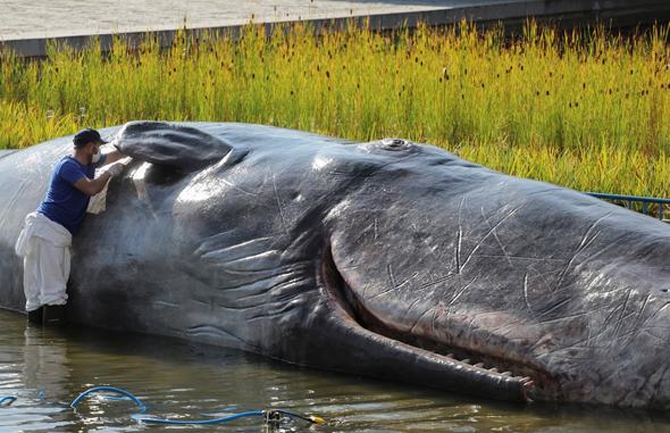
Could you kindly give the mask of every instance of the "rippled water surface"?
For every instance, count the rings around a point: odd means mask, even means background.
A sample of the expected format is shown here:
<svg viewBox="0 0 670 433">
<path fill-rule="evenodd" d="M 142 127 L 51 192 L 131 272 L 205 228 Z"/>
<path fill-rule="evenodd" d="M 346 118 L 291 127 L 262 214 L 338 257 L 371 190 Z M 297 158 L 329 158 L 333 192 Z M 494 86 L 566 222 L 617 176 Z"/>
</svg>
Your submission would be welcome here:
<svg viewBox="0 0 670 433">
<path fill-rule="evenodd" d="M 241 432 L 290 431 L 320 433 L 351 432 L 670 432 L 670 418 L 663 414 L 587 407 L 562 407 L 543 405 L 509 405 L 452 395 L 434 390 L 376 381 L 293 367 L 238 352 L 192 345 L 167 339 L 75 329 L 45 329 L 26 326 L 24 316 L 0 311 L 0 396 L 14 396 L 18 398 L 12 405 L 0 407 L 0 432 L 158 432 L 166 431 L 205 432 L 220 431 Z M 138 423 L 130 416 L 138 411 L 131 402 L 110 400 L 99 394 L 85 401 L 74 411 L 67 406 L 83 390 L 96 385 L 112 385 L 131 391 L 147 404 L 149 415 L 178 419 L 198 419 L 217 417 L 252 410 L 279 408 L 326 418 L 326 424 L 310 425 L 302 421 L 288 420 L 273 428 L 265 424 L 259 416 L 211 426 L 160 426 Z"/>
</svg>

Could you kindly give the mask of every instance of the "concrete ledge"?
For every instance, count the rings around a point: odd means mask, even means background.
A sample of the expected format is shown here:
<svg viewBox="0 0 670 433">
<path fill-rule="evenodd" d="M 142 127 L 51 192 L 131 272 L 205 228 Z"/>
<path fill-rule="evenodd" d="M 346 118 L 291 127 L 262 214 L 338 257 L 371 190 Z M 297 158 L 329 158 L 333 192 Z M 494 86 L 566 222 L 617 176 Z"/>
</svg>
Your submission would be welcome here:
<svg viewBox="0 0 670 433">
<path fill-rule="evenodd" d="M 352 21 L 360 26 L 368 19 L 372 30 L 386 31 L 402 27 L 415 28 L 420 22 L 432 26 L 451 25 L 464 19 L 485 27 L 500 22 L 504 24 L 506 29 L 514 31 L 520 30 L 527 19 L 532 18 L 541 23 L 550 22 L 562 28 L 600 23 L 612 28 L 632 28 L 638 26 L 646 27 L 656 23 L 667 25 L 670 20 L 670 0 L 539 0 L 425 11 L 302 21 L 307 22 L 319 32 L 328 30 L 346 28 Z M 132 44 L 139 44 L 148 34 L 156 36 L 161 46 L 169 46 L 177 35 L 178 29 L 162 31 L 73 36 L 46 39 L 42 38 L 18 40 L 0 41 L 0 49 L 9 49 L 20 57 L 37 58 L 46 57 L 49 42 L 58 46 L 66 45 L 76 50 L 86 48 L 95 37 L 99 38 L 102 52 L 109 50 L 115 37 L 120 37 Z M 215 35 L 225 34 L 236 37 L 244 26 L 229 26 L 186 29 L 186 34 L 191 37 L 198 37 L 206 32 Z M 268 33 L 277 25 L 291 22 L 263 22 Z"/>
</svg>

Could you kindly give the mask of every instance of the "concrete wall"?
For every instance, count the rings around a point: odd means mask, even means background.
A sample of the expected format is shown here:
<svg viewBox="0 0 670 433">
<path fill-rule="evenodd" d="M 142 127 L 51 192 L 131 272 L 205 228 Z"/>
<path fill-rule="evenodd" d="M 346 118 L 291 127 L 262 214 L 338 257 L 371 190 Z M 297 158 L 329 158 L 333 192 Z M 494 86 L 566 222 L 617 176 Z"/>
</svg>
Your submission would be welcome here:
<svg viewBox="0 0 670 433">
<path fill-rule="evenodd" d="M 398 28 L 405 25 L 411 28 L 422 22 L 432 26 L 447 25 L 456 23 L 463 19 L 485 26 L 500 22 L 504 24 L 506 29 L 519 30 L 528 18 L 533 18 L 539 22 L 551 22 L 565 28 L 580 25 L 600 23 L 616 28 L 644 27 L 657 23 L 667 25 L 670 20 L 670 0 L 537 0 L 535 1 L 521 1 L 499 4 L 404 13 L 372 15 L 365 17 L 346 18 L 308 21 L 319 31 L 336 28 L 344 28 L 353 20 L 360 25 L 368 18 L 372 29 L 383 31 Z M 50 39 L 33 39 L 0 41 L 0 48 L 11 49 L 18 55 L 24 57 L 42 57 L 46 55 L 48 42 L 60 45 L 66 44 L 76 49 L 80 49 L 91 44 L 91 36 L 73 36 Z M 224 26 L 187 30 L 187 34 L 196 37 L 204 31 L 221 34 L 225 33 L 235 36 L 239 33 L 242 26 Z M 169 46 L 177 33 L 177 29 L 153 32 L 162 46 Z M 111 45 L 114 35 L 110 34 L 96 35 L 99 39 L 103 51 L 107 51 Z M 147 33 L 124 33 L 116 35 L 138 44 Z M 276 23 L 265 23 L 268 33 Z"/>
</svg>

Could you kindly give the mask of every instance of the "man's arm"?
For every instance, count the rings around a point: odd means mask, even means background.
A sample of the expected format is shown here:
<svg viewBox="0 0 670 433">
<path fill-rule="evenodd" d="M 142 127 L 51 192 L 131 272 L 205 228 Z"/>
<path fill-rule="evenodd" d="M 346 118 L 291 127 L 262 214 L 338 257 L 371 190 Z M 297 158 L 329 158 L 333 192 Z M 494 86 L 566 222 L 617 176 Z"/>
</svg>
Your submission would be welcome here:
<svg viewBox="0 0 670 433">
<path fill-rule="evenodd" d="M 112 150 L 114 151 L 105 154 L 105 157 L 104 164 L 100 165 L 100 167 L 108 165 L 113 163 L 119 160 L 124 158 L 126 155 L 125 155 L 118 150 Z"/>
<path fill-rule="evenodd" d="M 118 163 L 111 166 L 103 173 L 98 177 L 92 180 L 85 176 L 77 179 L 72 185 L 88 196 L 94 196 L 103 190 L 107 183 L 111 178 L 120 174 L 123 170 L 125 166 L 121 163 Z"/>
<path fill-rule="evenodd" d="M 73 185 L 78 189 L 85 194 L 89 196 L 93 196 L 97 194 L 102 191 L 107 183 L 113 176 L 110 172 L 106 172 L 91 181 L 88 177 L 83 177 L 75 182 Z"/>
</svg>

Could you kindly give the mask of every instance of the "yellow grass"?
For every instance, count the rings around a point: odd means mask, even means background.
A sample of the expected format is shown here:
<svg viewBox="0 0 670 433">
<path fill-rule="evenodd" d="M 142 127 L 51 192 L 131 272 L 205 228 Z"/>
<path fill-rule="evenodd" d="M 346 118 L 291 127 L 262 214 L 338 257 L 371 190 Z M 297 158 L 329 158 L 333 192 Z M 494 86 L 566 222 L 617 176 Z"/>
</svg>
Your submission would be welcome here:
<svg viewBox="0 0 670 433">
<path fill-rule="evenodd" d="M 0 148 L 28 146 L 53 137 L 69 134 L 84 126 L 105 127 L 135 119 L 234 121 L 269 124 L 340 136 L 363 141 L 395 135 L 444 147 L 462 157 L 517 176 L 529 177 L 579 189 L 637 195 L 670 196 L 670 57 L 667 28 L 657 28 L 639 37 L 621 38 L 600 30 L 566 34 L 529 24 L 522 38 L 509 42 L 498 29 L 480 33 L 465 23 L 452 28 L 438 30 L 422 27 L 413 33 L 403 29 L 387 35 L 356 28 L 316 36 L 306 25 L 278 29 L 271 35 L 264 35 L 261 27 L 249 26 L 237 42 L 229 37 L 188 40 L 182 33 L 170 49 L 162 51 L 151 37 L 135 52 L 119 39 L 108 57 L 94 48 L 78 53 L 53 47 L 47 60 L 27 63 L 4 52 L 0 64 Z"/>
</svg>

